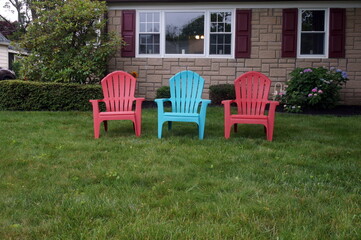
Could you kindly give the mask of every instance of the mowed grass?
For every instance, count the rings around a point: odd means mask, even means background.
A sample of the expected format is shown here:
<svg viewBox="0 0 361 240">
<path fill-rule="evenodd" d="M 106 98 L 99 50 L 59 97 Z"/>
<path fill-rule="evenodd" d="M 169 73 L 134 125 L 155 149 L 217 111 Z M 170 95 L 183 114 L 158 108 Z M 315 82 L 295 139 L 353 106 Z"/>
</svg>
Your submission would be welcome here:
<svg viewBox="0 0 361 240">
<path fill-rule="evenodd" d="M 92 112 L 0 112 L 0 239 L 303 239 L 361 239 L 361 116 L 350 117 L 318 116 L 277 113 L 273 143 L 266 141 L 262 125 L 242 125 L 227 141 L 223 137 L 223 109 L 219 107 L 209 107 L 204 141 L 198 140 L 197 125 L 190 123 L 175 123 L 170 133 L 164 124 L 164 139 L 156 139 L 157 109 L 143 109 L 143 130 L 141 138 L 134 137 L 131 121 L 110 121 L 107 135 L 102 130 L 100 139 L 93 139 Z"/>
</svg>

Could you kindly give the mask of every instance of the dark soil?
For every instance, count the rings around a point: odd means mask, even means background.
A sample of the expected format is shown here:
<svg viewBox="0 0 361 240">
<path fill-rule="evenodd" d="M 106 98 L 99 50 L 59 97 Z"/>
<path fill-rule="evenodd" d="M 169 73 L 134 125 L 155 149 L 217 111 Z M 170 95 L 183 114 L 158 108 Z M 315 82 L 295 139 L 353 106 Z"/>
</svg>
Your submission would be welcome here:
<svg viewBox="0 0 361 240">
<path fill-rule="evenodd" d="M 301 113 L 295 113 L 298 114 L 321 115 L 329 115 L 342 116 L 346 116 L 361 115 L 361 105 L 339 105 L 332 109 L 321 109 L 317 110 L 313 109 L 307 109 L 305 110 Z M 144 101 L 142 107 L 145 108 L 156 108 L 157 104 L 153 101 Z M 282 108 L 282 106 L 278 106 L 276 111 L 279 112 L 284 112 Z M 212 107 L 216 105 L 211 105 Z"/>
<path fill-rule="evenodd" d="M 303 110 L 303 112 L 298 114 L 320 115 L 327 115 L 344 116 L 348 116 L 361 115 L 361 105 L 339 105 L 332 109 L 307 109 Z M 276 111 L 279 112 L 284 112 L 281 106 L 278 106 Z"/>
</svg>

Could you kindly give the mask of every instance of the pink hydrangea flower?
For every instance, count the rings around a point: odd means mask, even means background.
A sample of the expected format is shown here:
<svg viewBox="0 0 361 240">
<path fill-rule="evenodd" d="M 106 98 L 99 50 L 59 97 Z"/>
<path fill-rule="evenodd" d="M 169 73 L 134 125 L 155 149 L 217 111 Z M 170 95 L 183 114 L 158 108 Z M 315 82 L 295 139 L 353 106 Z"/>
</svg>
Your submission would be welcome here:
<svg viewBox="0 0 361 240">
<path fill-rule="evenodd" d="M 316 88 L 314 88 L 310 91 L 314 92 L 317 92 L 318 91 L 317 86 Z"/>
<path fill-rule="evenodd" d="M 307 97 L 312 97 L 314 95 L 311 93 L 307 95 L 309 96 Z"/>
<path fill-rule="evenodd" d="M 305 73 L 308 72 L 312 72 L 312 69 L 308 68 L 309 69 L 305 69 L 303 72 Z"/>
<path fill-rule="evenodd" d="M 318 90 L 318 93 L 322 94 L 324 92 L 322 90 Z"/>
</svg>

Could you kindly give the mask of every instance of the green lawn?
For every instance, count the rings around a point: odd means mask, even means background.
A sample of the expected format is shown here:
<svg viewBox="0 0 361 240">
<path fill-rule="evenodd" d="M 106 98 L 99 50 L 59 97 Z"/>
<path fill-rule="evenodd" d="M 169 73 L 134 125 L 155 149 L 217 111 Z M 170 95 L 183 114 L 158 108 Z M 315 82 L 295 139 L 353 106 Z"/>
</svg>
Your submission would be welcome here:
<svg viewBox="0 0 361 240">
<path fill-rule="evenodd" d="M 316 116 L 279 113 L 276 117 L 274 142 L 266 142 L 262 126 L 244 125 L 226 141 L 223 137 L 223 108 L 209 107 L 204 141 L 199 141 L 196 125 L 191 123 L 175 123 L 172 131 L 168 132 L 164 124 L 164 139 L 156 139 L 156 109 L 143 109 L 143 132 L 140 138 L 135 138 L 131 122 L 125 121 L 110 121 L 108 134 L 101 133 L 101 139 L 93 140 L 92 117 L 91 112 L 0 112 L 0 239 L 258 239 L 361 239 L 361 116 L 351 117 Z"/>
</svg>

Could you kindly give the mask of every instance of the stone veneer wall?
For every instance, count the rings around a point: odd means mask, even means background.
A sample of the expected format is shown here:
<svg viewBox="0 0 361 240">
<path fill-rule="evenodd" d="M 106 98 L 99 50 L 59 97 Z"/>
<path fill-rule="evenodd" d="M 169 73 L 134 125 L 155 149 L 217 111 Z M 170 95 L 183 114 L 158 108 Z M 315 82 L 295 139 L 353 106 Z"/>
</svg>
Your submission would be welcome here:
<svg viewBox="0 0 361 240">
<path fill-rule="evenodd" d="M 119 51 L 109 62 L 109 72 L 116 70 L 131 71 L 136 71 L 139 73 L 137 90 L 137 96 L 144 97 L 148 100 L 154 99 L 156 89 L 164 85 L 168 85 L 168 79 L 176 73 L 183 70 L 190 70 L 195 71 L 205 78 L 205 82 L 204 97 L 207 99 L 210 85 L 226 83 L 232 83 L 236 77 L 247 71 L 259 71 L 270 77 L 273 83 L 279 82 L 284 83 L 289 79 L 289 73 L 296 67 L 316 67 L 323 66 L 328 68 L 335 67 L 347 71 L 350 79 L 341 91 L 342 104 L 357 105 L 361 105 L 361 8 L 352 8 L 346 10 L 346 59 L 309 59 L 281 58 L 282 18 L 282 9 L 253 9 L 252 14 L 252 21 L 251 58 L 243 59 L 195 58 L 122 58 Z M 121 32 L 121 10 L 111 10 L 108 14 L 109 21 L 108 26 L 109 31 Z"/>
</svg>

